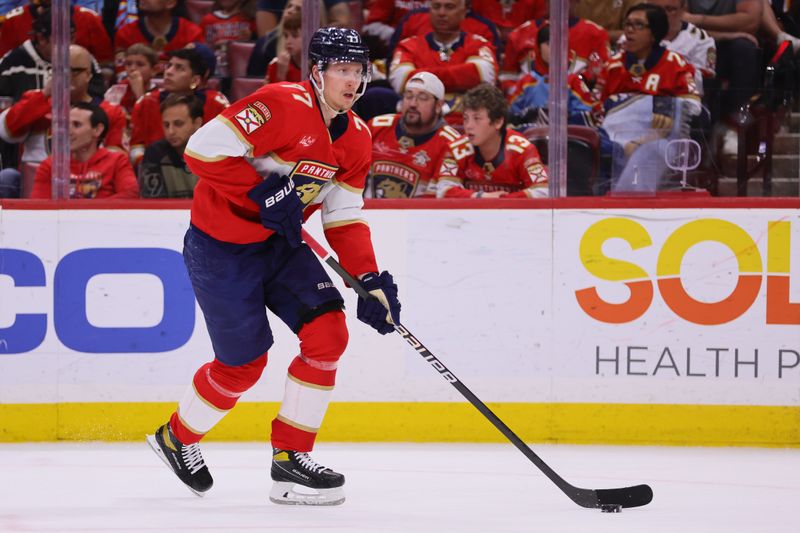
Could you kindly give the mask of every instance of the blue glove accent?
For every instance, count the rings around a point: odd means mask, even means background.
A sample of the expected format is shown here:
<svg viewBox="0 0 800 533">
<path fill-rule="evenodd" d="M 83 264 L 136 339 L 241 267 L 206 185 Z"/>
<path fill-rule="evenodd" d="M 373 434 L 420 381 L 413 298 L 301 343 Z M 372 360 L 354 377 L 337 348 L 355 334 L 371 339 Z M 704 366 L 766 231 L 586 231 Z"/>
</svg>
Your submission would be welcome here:
<svg viewBox="0 0 800 533">
<path fill-rule="evenodd" d="M 395 326 L 387 321 L 387 312 L 390 316 L 394 324 L 400 324 L 400 313 L 401 305 L 398 299 L 398 290 L 393 278 L 387 271 L 380 273 L 368 273 L 361 280 L 362 286 L 373 295 L 367 299 L 358 297 L 357 314 L 358 319 L 376 329 L 380 334 L 385 335 L 393 331 Z"/>
<path fill-rule="evenodd" d="M 296 192 L 293 180 L 289 177 L 276 173 L 272 173 L 261 183 L 249 191 L 247 196 L 259 206 L 262 225 L 285 237 L 291 247 L 296 248 L 302 243 L 301 230 L 303 219 L 303 212 L 304 206 Z"/>
</svg>

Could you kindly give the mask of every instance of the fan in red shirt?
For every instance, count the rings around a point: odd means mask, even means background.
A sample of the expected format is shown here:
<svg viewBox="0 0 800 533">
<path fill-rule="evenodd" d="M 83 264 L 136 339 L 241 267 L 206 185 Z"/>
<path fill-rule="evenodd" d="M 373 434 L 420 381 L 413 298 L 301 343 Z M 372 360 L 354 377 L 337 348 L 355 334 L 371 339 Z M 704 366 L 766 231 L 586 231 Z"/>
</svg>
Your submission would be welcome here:
<svg viewBox="0 0 800 533">
<path fill-rule="evenodd" d="M 88 50 L 100 64 L 110 64 L 113 58 L 111 42 L 99 15 L 93 11 L 84 7 L 72 6 L 72 14 L 75 30 L 73 42 L 82 46 Z M 31 36 L 33 21 L 42 12 L 49 9 L 52 0 L 32 0 L 29 5 L 18 7 L 5 15 L 5 20 L 0 27 L 0 56 L 4 55 L 10 50 L 19 46 Z"/>
<path fill-rule="evenodd" d="M 471 5 L 472 11 L 493 22 L 501 33 L 501 38 L 504 42 L 510 31 L 527 21 L 541 18 L 547 16 L 547 0 L 472 0 Z"/>
<path fill-rule="evenodd" d="M 417 73 L 407 82 L 402 100 L 400 113 L 376 116 L 370 122 L 373 139 L 373 162 L 368 193 L 377 198 L 406 198 L 436 195 L 436 183 L 444 177 L 456 177 L 457 159 L 472 153 L 465 138 L 450 126 L 444 123 L 443 117 L 445 91 L 442 82 L 433 74 L 423 71 Z M 450 145 L 457 145 L 455 152 Z"/>
<path fill-rule="evenodd" d="M 103 198 L 112 199 L 132 199 L 138 197 L 139 191 L 137 180 L 125 153 L 108 151 L 100 145 L 109 126 L 108 117 L 101 107 L 88 103 L 77 103 L 72 106 L 69 119 L 70 157 L 70 169 L 69 198 L 78 199 Z M 47 157 L 39 167 L 36 174 L 31 198 L 48 199 L 52 197 L 52 157 Z"/>
<path fill-rule="evenodd" d="M 246 17 L 242 10 L 243 0 L 216 0 L 214 4 L 214 10 L 203 17 L 200 22 L 200 27 L 202 31 L 207 45 L 213 48 L 217 59 L 215 76 L 224 78 L 229 76 L 227 58 L 227 44 L 232 41 L 250 41 L 256 30 L 254 19 Z"/>
<path fill-rule="evenodd" d="M 24 93 L 21 100 L 0 114 L 0 138 L 10 143 L 23 145 L 22 162 L 39 163 L 49 155 L 50 145 L 49 141 L 52 115 L 51 81 L 48 81 L 42 90 L 31 90 Z M 108 116 L 109 124 L 104 140 L 107 147 L 122 151 L 122 140 L 126 122 L 125 113 L 121 107 L 92 97 L 88 92 L 92 69 L 92 60 L 88 50 L 78 45 L 71 45 L 69 50 L 71 75 L 70 99 L 71 103 L 86 102 L 99 103 Z"/>
<path fill-rule="evenodd" d="M 172 12 L 178 0 L 139 0 L 138 7 L 140 16 L 138 20 L 124 25 L 116 32 L 114 44 L 116 59 L 116 68 L 118 75 L 124 71 L 123 64 L 125 52 L 131 45 L 138 43 L 145 43 L 159 53 L 161 62 L 166 62 L 168 52 L 184 48 L 187 44 L 204 41 L 203 33 L 199 26 L 186 19 L 173 15 Z"/>
<path fill-rule="evenodd" d="M 578 3 L 574 0 L 570 0 L 569 11 L 569 31 L 568 36 L 571 73 L 584 72 L 584 77 L 593 81 L 599 74 L 610 57 L 610 50 L 607 31 L 591 21 L 573 16 Z M 526 22 L 512 31 L 507 38 L 500 74 L 500 85 L 508 95 L 518 80 L 529 71 L 530 62 L 539 67 L 544 67 L 540 58 L 535 57 L 536 36 L 540 27 L 547 22 L 545 18 Z"/>
<path fill-rule="evenodd" d="M 368 14 L 363 29 L 364 36 L 374 36 L 378 38 L 386 44 L 388 44 L 395 30 L 404 16 L 413 10 L 427 8 L 429 4 L 429 0 L 372 0 L 366 3 Z"/>
<path fill-rule="evenodd" d="M 499 88 L 486 84 L 482 84 L 466 93 L 463 101 L 465 133 L 475 151 L 470 156 L 459 160 L 458 178 L 444 178 L 440 180 L 437 192 L 437 197 L 460 198 L 540 198 L 548 196 L 548 173 L 535 146 L 523 136 L 506 128 L 506 118 L 508 114 L 508 104 Z"/>
<path fill-rule="evenodd" d="M 433 0 L 431 4 L 430 21 L 433 31 L 406 39 L 399 44 L 394 54 L 389 74 L 389 79 L 393 89 L 402 94 L 407 79 L 411 78 L 419 70 L 427 71 L 437 76 L 444 84 L 449 104 L 453 112 L 447 116 L 448 122 L 455 123 L 460 122 L 460 113 L 458 101 L 460 95 L 481 82 L 494 83 L 497 77 L 497 64 L 495 58 L 495 48 L 481 36 L 464 32 L 459 28 L 466 11 L 465 0 Z"/>
<path fill-rule="evenodd" d="M 137 43 L 128 48 L 125 54 L 124 66 L 127 76 L 121 82 L 110 87 L 105 94 L 105 100 L 121 106 L 130 117 L 135 103 L 145 94 L 157 88 L 153 80 L 158 61 L 158 56 L 151 48 L 142 43 Z"/>
<path fill-rule="evenodd" d="M 169 62 L 165 72 L 163 88 L 149 92 L 136 103 L 131 116 L 132 128 L 130 143 L 131 147 L 131 160 L 136 166 L 143 155 L 146 146 L 164 137 L 160 106 L 169 93 L 186 94 L 192 93 L 203 102 L 204 122 L 208 122 L 230 105 L 227 99 L 221 92 L 209 89 L 197 89 L 210 68 L 195 49 L 181 49 L 169 53 Z"/>
</svg>

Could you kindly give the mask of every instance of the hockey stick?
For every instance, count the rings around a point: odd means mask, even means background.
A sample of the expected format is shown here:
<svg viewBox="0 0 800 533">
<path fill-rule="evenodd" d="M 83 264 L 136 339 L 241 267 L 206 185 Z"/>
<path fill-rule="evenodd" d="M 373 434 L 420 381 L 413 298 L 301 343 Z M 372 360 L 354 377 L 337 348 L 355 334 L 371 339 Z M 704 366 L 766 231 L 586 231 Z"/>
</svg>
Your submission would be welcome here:
<svg viewBox="0 0 800 533">
<path fill-rule="evenodd" d="M 437 372 L 456 389 L 479 411 L 518 449 L 536 466 L 564 493 L 578 505 L 588 508 L 599 508 L 610 512 L 621 507 L 635 507 L 647 505 L 653 498 L 652 489 L 647 485 L 639 485 L 628 487 L 609 489 L 588 489 L 576 487 L 567 482 L 551 468 L 529 447 L 437 358 L 415 337 L 402 324 L 396 324 L 395 329 Z M 352 275 L 347 272 L 336 259 L 331 256 L 304 228 L 302 234 L 304 240 L 320 258 L 324 262 L 340 276 L 362 298 L 373 298 Z"/>
</svg>

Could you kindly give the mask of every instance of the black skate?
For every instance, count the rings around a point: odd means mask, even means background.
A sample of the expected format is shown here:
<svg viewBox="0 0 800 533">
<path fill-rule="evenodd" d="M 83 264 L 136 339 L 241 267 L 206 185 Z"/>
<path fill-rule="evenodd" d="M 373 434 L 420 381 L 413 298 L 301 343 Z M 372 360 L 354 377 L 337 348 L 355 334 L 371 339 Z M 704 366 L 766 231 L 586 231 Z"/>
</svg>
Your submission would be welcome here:
<svg viewBox="0 0 800 533">
<path fill-rule="evenodd" d="M 271 470 L 271 476 L 275 483 L 270 493 L 270 501 L 279 504 L 336 505 L 343 503 L 345 499 L 343 487 L 345 481 L 344 476 L 313 461 L 308 453 L 284 450 L 273 448 L 273 456 Z"/>
<path fill-rule="evenodd" d="M 147 441 L 153 450 L 171 469 L 184 484 L 196 495 L 201 497 L 213 486 L 213 480 L 200 452 L 199 444 L 183 445 L 173 434 L 167 423 L 156 430 L 155 435 L 147 435 Z"/>
</svg>

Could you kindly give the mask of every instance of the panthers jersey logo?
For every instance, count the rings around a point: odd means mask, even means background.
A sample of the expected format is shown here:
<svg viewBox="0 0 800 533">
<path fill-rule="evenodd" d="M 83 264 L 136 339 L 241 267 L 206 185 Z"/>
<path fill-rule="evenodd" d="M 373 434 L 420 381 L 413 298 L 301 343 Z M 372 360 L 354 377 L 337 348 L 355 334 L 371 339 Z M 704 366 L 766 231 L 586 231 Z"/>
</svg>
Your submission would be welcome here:
<svg viewBox="0 0 800 533">
<path fill-rule="evenodd" d="M 291 179 L 295 182 L 295 189 L 297 193 L 304 205 L 308 205 L 316 198 L 323 186 L 333 179 L 338 169 L 338 167 L 314 161 L 304 160 L 300 160 L 295 166 L 290 174 Z"/>
</svg>

